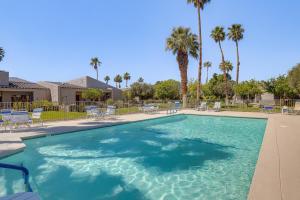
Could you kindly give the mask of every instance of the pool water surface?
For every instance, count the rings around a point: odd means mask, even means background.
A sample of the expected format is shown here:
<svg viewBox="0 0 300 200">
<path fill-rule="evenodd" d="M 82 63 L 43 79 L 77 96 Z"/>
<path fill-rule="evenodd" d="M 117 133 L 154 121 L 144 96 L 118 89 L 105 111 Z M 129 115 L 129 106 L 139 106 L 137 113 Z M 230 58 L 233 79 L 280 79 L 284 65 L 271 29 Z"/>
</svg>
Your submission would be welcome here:
<svg viewBox="0 0 300 200">
<path fill-rule="evenodd" d="M 159 200 L 194 199 L 208 200 L 215 199 L 225 200 L 238 199 L 246 200 L 266 126 L 267 120 L 261 119 L 184 115 L 174 116 L 139 122 L 60 135 L 29 140 L 25 141 L 27 147 L 23 152 L 1 160 L 0 162 L 15 164 L 22 164 L 30 170 L 30 182 L 34 191 L 38 192 L 42 199 L 46 200 L 117 199 L 124 199 L 128 200 L 141 199 Z M 23 178 L 7 170 L 0 170 L 0 196 L 11 194 L 23 190 Z"/>
</svg>

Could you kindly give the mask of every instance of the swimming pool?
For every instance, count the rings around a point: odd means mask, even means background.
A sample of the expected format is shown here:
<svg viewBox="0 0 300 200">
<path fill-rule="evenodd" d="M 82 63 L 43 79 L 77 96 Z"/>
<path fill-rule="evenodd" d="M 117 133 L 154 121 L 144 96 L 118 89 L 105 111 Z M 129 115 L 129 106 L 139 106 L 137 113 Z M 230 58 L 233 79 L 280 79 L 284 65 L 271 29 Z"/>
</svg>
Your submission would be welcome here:
<svg viewBox="0 0 300 200">
<path fill-rule="evenodd" d="M 62 199 L 66 200 L 85 199 L 175 199 L 247 199 L 249 188 L 255 168 L 267 121 L 262 119 L 184 115 L 174 116 L 121 125 L 102 128 L 43 138 L 34 139 L 25 141 L 27 146 L 24 152 L 11 156 L 0 161 L 15 164 L 23 164 L 30 170 L 32 187 L 44 200 Z M 22 178 L 3 170 L 0 173 L 0 195 L 10 194 L 22 190 Z"/>
</svg>

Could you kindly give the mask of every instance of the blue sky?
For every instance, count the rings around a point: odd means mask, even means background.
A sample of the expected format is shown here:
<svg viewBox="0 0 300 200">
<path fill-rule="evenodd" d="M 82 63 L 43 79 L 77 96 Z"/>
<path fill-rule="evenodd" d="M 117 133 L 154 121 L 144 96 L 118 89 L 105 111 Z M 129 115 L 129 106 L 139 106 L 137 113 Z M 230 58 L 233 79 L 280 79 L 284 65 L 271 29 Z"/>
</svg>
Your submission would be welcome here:
<svg viewBox="0 0 300 200">
<path fill-rule="evenodd" d="M 169 52 L 165 52 L 165 41 L 171 32 L 172 28 L 180 25 L 190 27 L 197 34 L 197 25 L 196 10 L 184 0 L 118 0 L 114 1 L 96 0 L 0 0 L 0 14 L 1 18 L 0 45 L 5 48 L 6 54 L 4 61 L 0 63 L 0 68 L 9 71 L 11 75 L 34 81 L 46 80 L 55 81 L 65 81 L 85 75 L 95 76 L 95 72 L 89 65 L 90 58 L 97 55 L 103 63 L 99 72 L 101 81 L 106 74 L 113 77 L 118 73 L 122 74 L 127 71 L 132 75 L 132 81 L 137 80 L 140 76 L 144 77 L 145 81 L 153 83 L 158 80 L 163 80 L 171 78 L 179 80 L 179 72 L 175 57 Z M 217 24 L 227 27 L 234 23 L 241 23 L 246 30 L 244 40 L 240 43 L 241 63 L 241 71 L 240 76 L 242 80 L 254 78 L 260 80 L 286 73 L 290 68 L 300 61 L 300 30 L 299 26 L 300 12 L 300 0 L 289 0 L 287 4 L 280 0 L 253 0 L 249 1 L 241 0 L 212 0 L 203 13 L 203 41 L 204 61 L 210 60 L 214 65 L 210 73 L 219 72 L 218 66 L 221 58 L 217 44 L 209 36 L 211 31 Z M 236 62 L 234 42 L 227 41 L 223 43 L 226 59 Z M 197 78 L 197 62 L 190 59 L 189 72 L 189 78 Z M 235 68 L 232 74 L 235 78 Z"/>
</svg>

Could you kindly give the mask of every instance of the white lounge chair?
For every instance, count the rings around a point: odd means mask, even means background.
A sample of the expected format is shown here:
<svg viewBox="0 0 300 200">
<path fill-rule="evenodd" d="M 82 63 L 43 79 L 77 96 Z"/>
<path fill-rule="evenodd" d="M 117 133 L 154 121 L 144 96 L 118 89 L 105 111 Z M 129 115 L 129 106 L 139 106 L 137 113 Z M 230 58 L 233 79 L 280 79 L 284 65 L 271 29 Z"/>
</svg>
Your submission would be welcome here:
<svg viewBox="0 0 300 200">
<path fill-rule="evenodd" d="M 208 107 L 207 106 L 207 102 L 201 102 L 200 106 L 198 106 L 197 110 L 200 111 L 206 111 Z"/>
<path fill-rule="evenodd" d="M 142 108 L 143 112 L 146 113 L 151 114 L 157 112 L 158 112 L 159 108 L 159 107 L 153 104 L 147 104 L 149 105 L 144 105 Z"/>
<path fill-rule="evenodd" d="M 181 103 L 178 101 L 174 102 L 174 103 L 171 107 L 171 108 L 167 110 L 167 114 L 174 114 L 178 112 L 181 108 Z"/>
<path fill-rule="evenodd" d="M 0 121 L 0 125 L 5 128 L 5 132 L 8 124 L 9 124 L 10 118 L 12 111 L 13 110 L 8 109 L 4 109 L 0 111 L 0 115 L 2 119 Z"/>
<path fill-rule="evenodd" d="M 92 118 L 96 119 L 100 118 L 104 116 L 103 112 L 101 112 L 99 108 L 96 106 L 88 106 L 86 107 L 85 108 L 85 109 L 87 113 L 87 118 Z"/>
<path fill-rule="evenodd" d="M 30 117 L 28 112 L 24 111 L 14 111 L 13 113 L 12 111 L 9 121 L 10 129 L 12 130 L 13 125 L 16 129 L 17 128 L 22 125 L 27 125 L 25 126 L 30 127 L 30 124 L 32 124 L 32 119 Z"/>
<path fill-rule="evenodd" d="M 32 122 L 36 121 L 40 122 L 43 127 L 43 121 L 41 115 L 42 117 L 43 108 L 37 108 L 33 110 L 32 117 Z"/>
<path fill-rule="evenodd" d="M 300 101 L 296 101 L 295 103 L 295 107 L 293 109 L 293 113 L 298 114 L 300 114 Z"/>
<path fill-rule="evenodd" d="M 221 102 L 215 102 L 213 109 L 215 112 L 220 112 L 221 110 Z"/>
<path fill-rule="evenodd" d="M 107 108 L 106 112 L 103 113 L 104 118 L 105 117 L 109 117 L 117 115 L 116 114 L 116 106 L 107 106 Z"/>
</svg>

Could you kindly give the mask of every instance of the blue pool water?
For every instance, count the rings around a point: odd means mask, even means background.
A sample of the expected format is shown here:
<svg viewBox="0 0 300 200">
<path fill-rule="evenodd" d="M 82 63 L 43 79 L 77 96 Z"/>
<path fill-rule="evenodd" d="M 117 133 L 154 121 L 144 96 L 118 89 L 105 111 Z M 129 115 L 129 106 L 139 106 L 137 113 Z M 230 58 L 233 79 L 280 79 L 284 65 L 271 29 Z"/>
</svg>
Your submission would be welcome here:
<svg viewBox="0 0 300 200">
<path fill-rule="evenodd" d="M 152 200 L 167 199 L 173 200 L 180 199 L 188 200 L 193 199 L 209 200 L 214 199 L 226 200 L 233 199 L 246 199 L 256 164 L 266 125 L 266 120 L 258 119 L 181 115 L 122 125 L 83 131 L 75 133 L 36 139 L 26 141 L 27 148 L 23 152 L 0 161 L 15 164 L 22 164 L 30 170 L 31 176 L 30 181 L 34 190 L 39 192 L 43 200 L 117 199 L 131 200 L 138 199 L 148 199 Z M 23 187 L 21 177 L 15 175 L 7 170 L 0 170 L 0 196 L 22 191 Z"/>
</svg>

